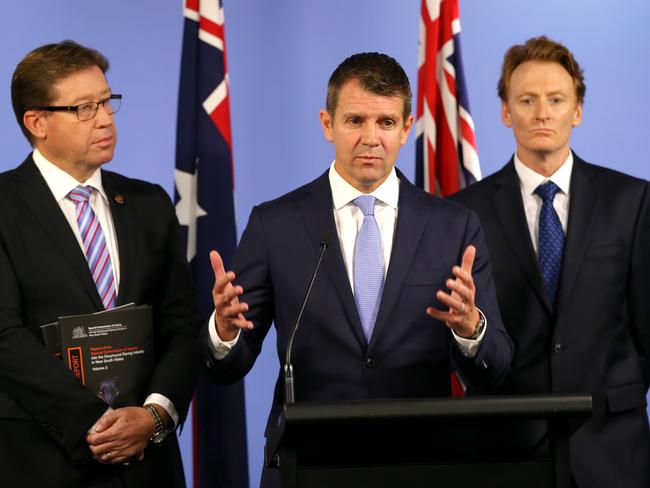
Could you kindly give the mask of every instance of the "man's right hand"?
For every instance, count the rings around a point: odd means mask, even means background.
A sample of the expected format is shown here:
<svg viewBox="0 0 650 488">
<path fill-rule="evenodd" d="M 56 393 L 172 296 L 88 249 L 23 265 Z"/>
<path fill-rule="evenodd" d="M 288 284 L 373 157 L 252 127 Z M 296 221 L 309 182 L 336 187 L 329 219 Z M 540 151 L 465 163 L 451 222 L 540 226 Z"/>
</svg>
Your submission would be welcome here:
<svg viewBox="0 0 650 488">
<path fill-rule="evenodd" d="M 235 277 L 235 273 L 231 271 L 225 272 L 222 258 L 216 250 L 210 251 L 210 260 L 215 276 L 215 284 L 212 292 L 213 300 L 215 307 L 215 325 L 217 334 L 222 341 L 230 341 L 236 338 L 241 329 L 253 329 L 253 322 L 247 321 L 243 314 L 248 310 L 248 304 L 239 301 L 239 296 L 243 295 L 243 287 L 233 284 Z"/>
</svg>

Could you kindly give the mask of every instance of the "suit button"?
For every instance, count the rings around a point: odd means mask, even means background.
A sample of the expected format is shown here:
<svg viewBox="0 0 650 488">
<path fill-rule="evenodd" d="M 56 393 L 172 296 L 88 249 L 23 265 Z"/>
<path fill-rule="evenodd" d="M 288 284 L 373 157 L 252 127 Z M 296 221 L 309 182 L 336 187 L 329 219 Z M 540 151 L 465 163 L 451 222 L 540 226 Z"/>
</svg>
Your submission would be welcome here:
<svg viewBox="0 0 650 488">
<path fill-rule="evenodd" d="M 373 358 L 368 357 L 368 358 L 365 359 L 365 363 L 366 367 L 370 368 L 374 368 L 376 365 L 376 360 Z"/>
<path fill-rule="evenodd" d="M 560 343 L 556 343 L 553 347 L 553 351 L 555 354 L 559 354 L 562 352 L 563 348 L 562 344 Z"/>
<path fill-rule="evenodd" d="M 63 437 L 63 433 L 57 430 L 53 430 L 52 433 L 53 437 L 56 439 L 61 439 Z"/>
<path fill-rule="evenodd" d="M 483 360 L 479 363 L 479 367 L 482 369 L 486 370 L 490 367 L 489 366 L 487 362 L 488 361 Z"/>
</svg>

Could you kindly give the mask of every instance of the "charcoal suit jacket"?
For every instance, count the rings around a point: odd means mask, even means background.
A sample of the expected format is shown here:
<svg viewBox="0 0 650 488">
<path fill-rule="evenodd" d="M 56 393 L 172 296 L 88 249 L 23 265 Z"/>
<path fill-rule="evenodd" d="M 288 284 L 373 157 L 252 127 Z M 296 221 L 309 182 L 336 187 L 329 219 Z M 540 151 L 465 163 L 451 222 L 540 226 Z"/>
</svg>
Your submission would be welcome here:
<svg viewBox="0 0 650 488">
<path fill-rule="evenodd" d="M 50 354 L 43 345 L 39 326 L 56 321 L 59 316 L 97 312 L 104 310 L 85 257 L 68 222 L 30 155 L 19 167 L 0 175 L 0 466 L 0 486 L 44 486 L 59 487 L 112 486 L 184 486 L 183 474 L 176 436 L 171 433 L 161 445 L 147 447 L 143 461 L 129 466 L 103 466 L 93 459 L 85 439 L 86 432 L 106 410 L 107 405 L 78 382 L 59 359 Z M 155 365 L 146 393 L 159 393 L 171 400 L 183 421 L 190 402 L 198 369 L 196 336 L 202 320 L 195 309 L 191 279 L 178 233 L 178 223 L 169 198 L 161 187 L 102 170 L 102 182 L 109 201 L 120 258 L 120 281 L 116 305 L 133 302 L 153 306 Z"/>
</svg>

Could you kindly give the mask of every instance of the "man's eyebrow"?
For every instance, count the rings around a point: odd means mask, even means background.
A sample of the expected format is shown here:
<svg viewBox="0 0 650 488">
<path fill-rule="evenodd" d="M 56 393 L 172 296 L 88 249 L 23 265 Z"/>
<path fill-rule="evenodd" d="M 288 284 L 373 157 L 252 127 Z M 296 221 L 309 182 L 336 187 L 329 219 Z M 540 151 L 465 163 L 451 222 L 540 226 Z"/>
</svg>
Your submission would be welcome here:
<svg viewBox="0 0 650 488">
<path fill-rule="evenodd" d="M 74 98 L 69 105 L 73 106 L 78 104 L 92 101 L 96 101 L 94 95 L 85 95 Z M 109 87 L 101 92 L 97 98 L 97 100 L 104 99 L 107 94 L 109 97 L 112 91 Z"/>
</svg>

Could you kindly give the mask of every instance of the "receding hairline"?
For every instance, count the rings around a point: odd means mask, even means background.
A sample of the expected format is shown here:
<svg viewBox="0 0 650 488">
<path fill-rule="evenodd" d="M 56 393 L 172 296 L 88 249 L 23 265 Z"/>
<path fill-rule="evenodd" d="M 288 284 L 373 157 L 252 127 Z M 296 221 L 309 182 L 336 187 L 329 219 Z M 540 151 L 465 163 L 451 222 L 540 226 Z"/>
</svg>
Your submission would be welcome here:
<svg viewBox="0 0 650 488">
<path fill-rule="evenodd" d="M 341 92 L 348 86 L 352 84 L 356 84 L 365 92 L 372 95 L 389 98 L 398 98 L 402 103 L 402 108 L 400 111 L 400 115 L 403 119 L 407 119 L 410 114 L 410 106 L 407 114 L 406 111 L 407 98 L 401 91 L 399 86 L 395 86 L 393 90 L 389 93 L 377 90 L 371 90 L 372 87 L 365 83 L 362 76 L 354 76 L 344 81 L 341 85 L 336 85 L 336 96 L 334 97 L 336 104 L 331 107 L 326 106 L 326 110 L 330 116 L 334 117 L 339 108 L 340 96 Z M 328 91 L 330 90 L 330 86 L 328 84 Z"/>
<path fill-rule="evenodd" d="M 410 114 L 412 94 L 408 77 L 400 64 L 393 58 L 387 54 L 376 52 L 362 52 L 351 55 L 340 63 L 332 73 L 328 81 L 327 87 L 326 108 L 330 115 L 334 115 L 338 108 L 338 98 L 340 90 L 350 81 L 355 80 L 367 91 L 374 94 L 387 96 L 400 95 L 404 101 L 403 116 L 406 117 Z"/>
<path fill-rule="evenodd" d="M 50 85 L 50 92 L 52 96 L 52 100 L 55 100 L 60 94 L 58 88 L 60 84 L 65 83 L 65 81 L 86 71 L 98 69 L 106 82 L 106 88 L 96 93 L 90 93 L 84 92 L 80 95 L 76 95 L 73 99 L 65 102 L 70 105 L 74 105 L 88 101 L 95 101 L 94 99 L 98 96 L 106 95 L 112 93 L 112 89 L 106 77 L 106 73 L 102 71 L 100 66 L 95 65 L 82 68 L 70 73 L 63 77 L 58 79 Z"/>
<path fill-rule="evenodd" d="M 542 35 L 528 39 L 525 43 L 511 46 L 504 55 L 500 78 L 497 85 L 497 92 L 503 102 L 507 102 L 510 81 L 515 70 L 523 64 L 530 61 L 549 62 L 554 62 L 562 66 L 572 79 L 576 96 L 579 103 L 583 104 L 586 90 L 582 69 L 571 51 L 561 43 Z"/>
<path fill-rule="evenodd" d="M 550 60 L 530 59 L 521 63 L 514 68 L 510 74 L 507 86 L 508 92 L 512 89 L 512 80 L 515 75 L 523 66 L 535 64 L 540 65 L 555 65 L 561 68 L 563 73 L 568 77 L 571 85 L 570 94 L 575 96 L 577 103 L 582 104 L 583 102 L 577 96 L 577 81 L 572 77 L 570 72 L 558 61 Z M 546 92 L 547 95 L 560 94 L 564 94 L 564 91 L 558 87 L 553 87 L 553 91 Z M 525 91 L 518 96 L 531 95 L 536 95 L 536 93 L 529 91 Z M 503 102 L 507 102 L 511 94 L 506 92 L 506 98 Z"/>
<path fill-rule="evenodd" d="M 335 113 L 332 113 L 328 110 L 329 115 L 333 117 L 337 113 L 341 113 L 344 115 L 353 115 L 360 112 L 356 110 L 348 110 L 341 112 L 340 109 L 340 104 L 341 94 L 346 88 L 353 84 L 359 87 L 364 93 L 372 96 L 381 97 L 389 99 L 399 99 L 402 105 L 399 110 L 394 111 L 392 110 L 383 110 L 384 113 L 392 117 L 397 114 L 400 118 L 405 119 L 404 114 L 404 103 L 405 97 L 398 91 L 392 94 L 378 93 L 368 89 L 361 82 L 358 78 L 352 78 L 343 83 L 343 84 L 339 89 L 337 100 L 337 105 L 335 108 Z"/>
</svg>

